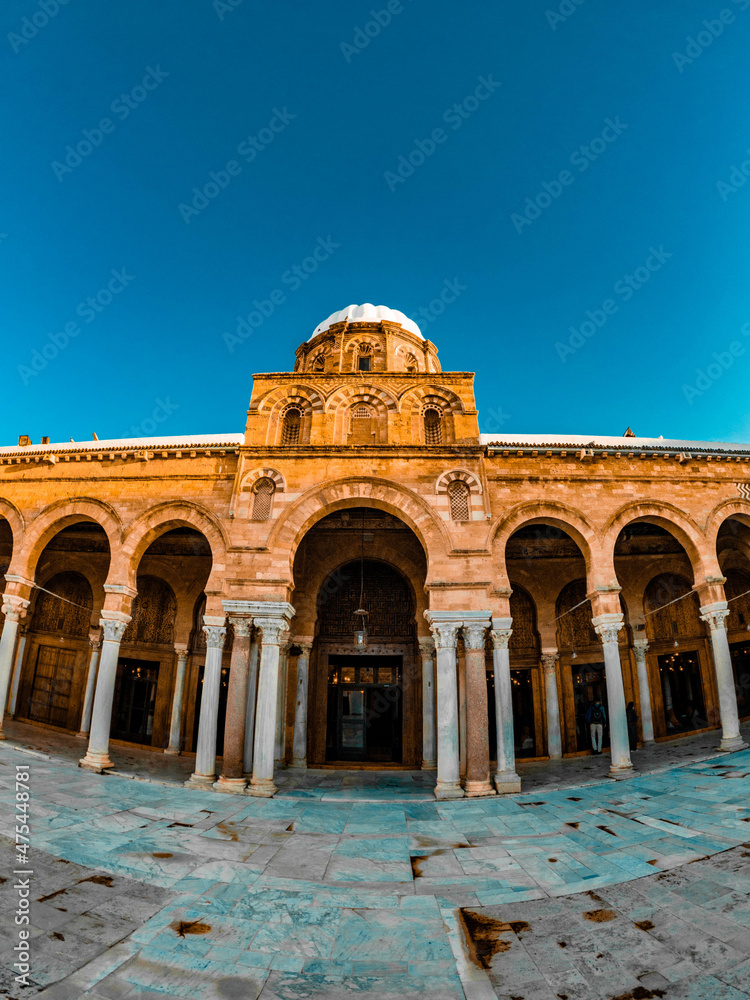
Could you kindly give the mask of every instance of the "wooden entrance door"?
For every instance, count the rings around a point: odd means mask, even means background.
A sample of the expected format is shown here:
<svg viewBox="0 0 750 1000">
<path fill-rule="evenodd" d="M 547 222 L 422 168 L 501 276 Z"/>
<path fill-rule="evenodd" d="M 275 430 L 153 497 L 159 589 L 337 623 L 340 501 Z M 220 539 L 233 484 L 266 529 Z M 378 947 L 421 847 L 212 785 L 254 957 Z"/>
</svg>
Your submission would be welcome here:
<svg viewBox="0 0 750 1000">
<path fill-rule="evenodd" d="M 62 727 L 67 727 L 68 715 L 76 655 L 76 651 L 41 645 L 38 648 L 33 681 L 29 701 L 28 718 Z"/>
</svg>

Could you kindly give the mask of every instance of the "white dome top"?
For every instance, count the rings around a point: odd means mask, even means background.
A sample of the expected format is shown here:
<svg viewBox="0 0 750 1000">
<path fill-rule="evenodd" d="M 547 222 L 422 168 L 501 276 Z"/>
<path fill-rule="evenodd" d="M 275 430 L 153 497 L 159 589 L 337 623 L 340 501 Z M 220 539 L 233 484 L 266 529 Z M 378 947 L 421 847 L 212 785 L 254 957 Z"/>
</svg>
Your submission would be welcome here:
<svg viewBox="0 0 750 1000">
<path fill-rule="evenodd" d="M 424 339 L 418 325 L 401 312 L 382 305 L 375 306 L 369 303 L 361 305 L 350 305 L 343 309 L 332 314 L 323 322 L 318 325 L 309 339 L 311 340 L 332 326 L 346 320 L 350 322 L 376 322 L 385 321 L 401 325 L 403 328 L 421 339 Z"/>
</svg>

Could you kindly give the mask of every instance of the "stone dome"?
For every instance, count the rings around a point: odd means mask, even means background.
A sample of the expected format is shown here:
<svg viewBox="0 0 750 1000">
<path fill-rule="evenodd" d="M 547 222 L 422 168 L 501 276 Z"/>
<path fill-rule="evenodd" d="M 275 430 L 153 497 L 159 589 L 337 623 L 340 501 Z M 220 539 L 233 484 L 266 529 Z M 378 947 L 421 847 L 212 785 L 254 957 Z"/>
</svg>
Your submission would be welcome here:
<svg viewBox="0 0 750 1000">
<path fill-rule="evenodd" d="M 370 303 L 360 305 L 352 304 L 343 309 L 333 313 L 324 321 L 317 326 L 309 339 L 311 340 L 332 326 L 345 321 L 352 322 L 366 322 L 377 323 L 383 321 L 400 325 L 405 330 L 424 340 L 418 325 L 401 312 L 382 305 L 376 306 Z"/>
</svg>

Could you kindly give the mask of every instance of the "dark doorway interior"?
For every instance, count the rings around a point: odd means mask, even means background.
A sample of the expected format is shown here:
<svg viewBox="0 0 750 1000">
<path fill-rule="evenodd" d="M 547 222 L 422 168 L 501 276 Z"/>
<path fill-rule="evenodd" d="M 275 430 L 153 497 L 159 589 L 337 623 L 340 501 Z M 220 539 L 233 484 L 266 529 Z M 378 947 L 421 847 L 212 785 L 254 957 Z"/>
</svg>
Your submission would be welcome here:
<svg viewBox="0 0 750 1000">
<path fill-rule="evenodd" d="M 697 651 L 673 653 L 658 656 L 659 673 L 661 684 L 665 727 L 668 735 L 698 730 L 707 726 L 704 699 Z"/>
<path fill-rule="evenodd" d="M 610 746 L 609 712 L 608 707 L 605 670 L 605 664 L 601 662 L 593 663 L 581 663 L 574 660 L 571 667 L 575 710 L 576 734 L 576 745 L 578 751 L 592 750 L 592 745 L 589 727 L 585 721 L 588 710 L 598 699 L 603 706 L 607 717 L 602 736 L 602 747 Z"/>
<path fill-rule="evenodd" d="M 382 763 L 400 763 L 402 759 L 402 719 L 401 656 L 331 656 L 329 660 L 327 737 L 326 760 Z"/>
<path fill-rule="evenodd" d="M 221 670 L 218 711 L 216 747 L 218 756 L 222 756 L 223 748 L 228 688 L 229 672 L 229 667 L 222 667 Z M 195 703 L 193 732 L 191 749 L 194 753 L 197 748 L 201 701 L 203 687 L 204 665 L 200 665 L 198 683 Z"/>
<path fill-rule="evenodd" d="M 113 704 L 112 737 L 120 740 L 151 745 L 152 739 L 154 713 L 159 664 L 154 662 L 129 659 L 118 660 L 115 691 Z"/>
</svg>

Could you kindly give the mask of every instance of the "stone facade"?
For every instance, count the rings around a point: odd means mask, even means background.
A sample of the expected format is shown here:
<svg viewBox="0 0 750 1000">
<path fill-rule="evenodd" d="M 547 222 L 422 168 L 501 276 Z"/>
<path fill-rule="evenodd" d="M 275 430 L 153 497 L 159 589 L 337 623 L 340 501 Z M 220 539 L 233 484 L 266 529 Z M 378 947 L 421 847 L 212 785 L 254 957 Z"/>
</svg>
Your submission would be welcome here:
<svg viewBox="0 0 750 1000">
<path fill-rule="evenodd" d="M 633 773 L 629 746 L 702 728 L 720 728 L 723 749 L 741 746 L 737 718 L 750 716 L 750 447 L 655 439 L 480 435 L 471 373 L 441 372 L 437 349 L 402 315 L 380 307 L 351 307 L 348 315 L 335 314 L 298 348 L 293 372 L 255 375 L 245 434 L 20 445 L 0 449 L 0 570 L 5 574 L 0 645 L 0 694 L 6 713 L 88 738 L 83 767 L 110 768 L 109 741 L 137 743 L 170 753 L 196 753 L 193 782 L 259 795 L 274 794 L 274 768 L 287 765 L 436 767 L 438 796 L 482 795 L 519 788 L 515 759 L 591 752 L 585 713 L 598 697 L 605 705 L 613 778 Z M 632 700 L 639 720 L 628 732 L 625 705 Z"/>
</svg>

